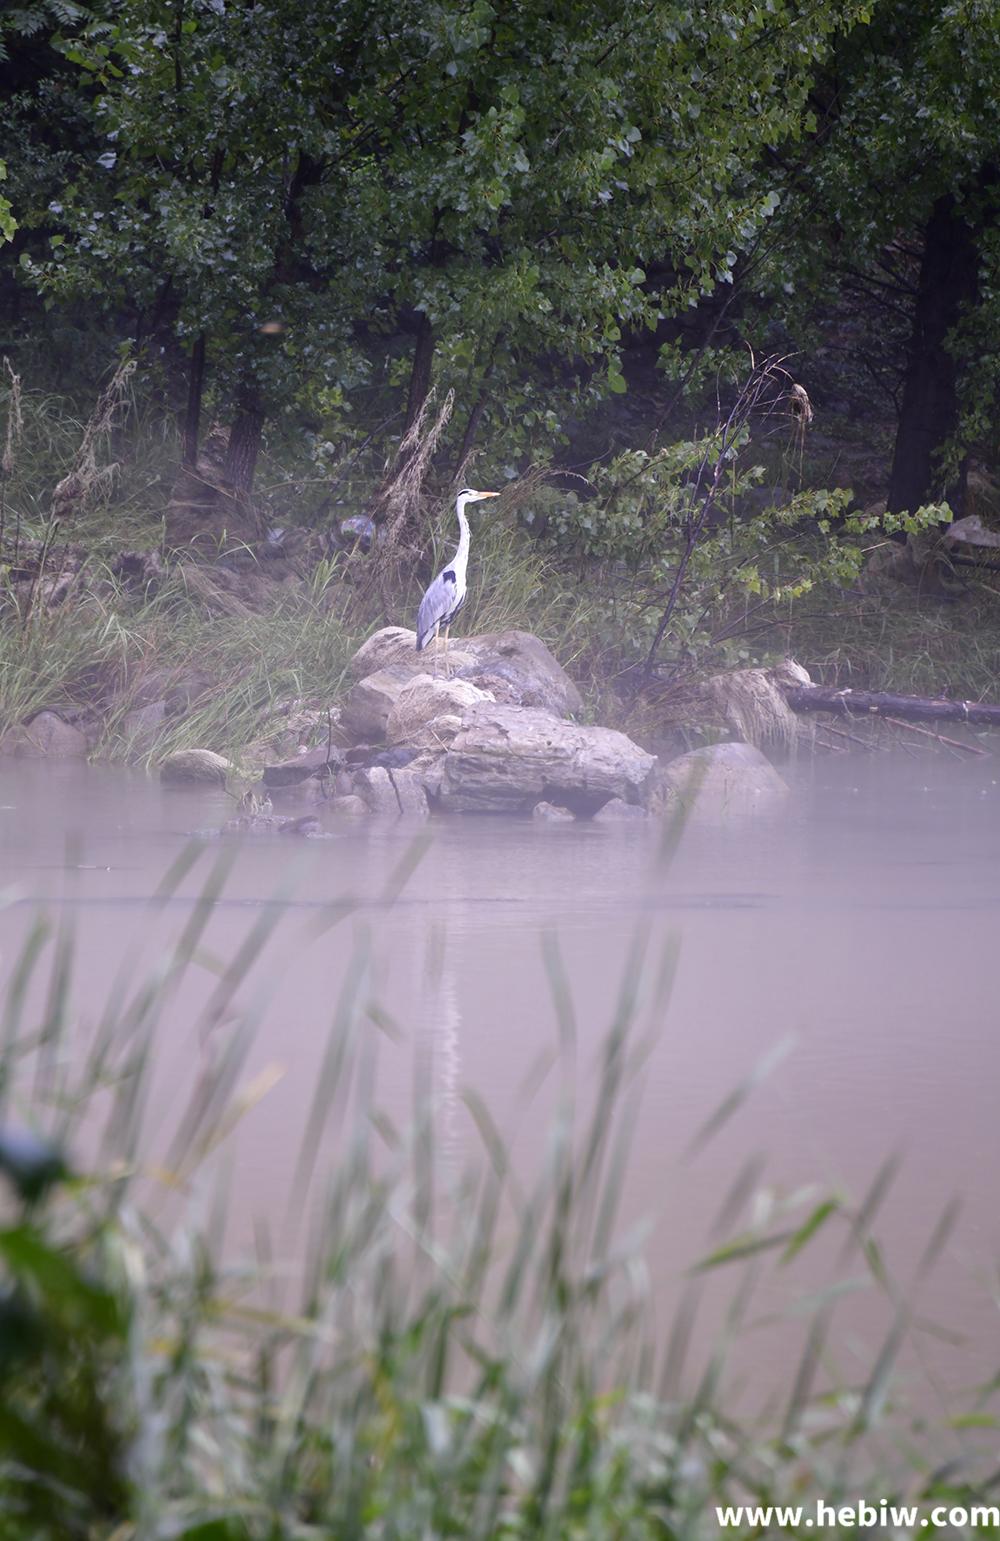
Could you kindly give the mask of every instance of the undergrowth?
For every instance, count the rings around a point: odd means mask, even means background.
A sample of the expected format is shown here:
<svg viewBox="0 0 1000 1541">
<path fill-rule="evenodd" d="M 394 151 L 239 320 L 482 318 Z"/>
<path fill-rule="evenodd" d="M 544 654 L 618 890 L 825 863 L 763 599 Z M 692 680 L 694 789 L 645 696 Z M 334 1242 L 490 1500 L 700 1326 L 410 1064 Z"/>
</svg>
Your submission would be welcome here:
<svg viewBox="0 0 1000 1541">
<path fill-rule="evenodd" d="M 498 514 L 474 515 L 469 597 L 456 634 L 523 628 L 541 637 L 582 687 L 587 717 L 621 727 L 655 746 L 659 731 L 656 704 L 675 681 L 794 656 L 822 681 L 980 700 L 995 697 L 1000 666 L 1000 609 L 988 575 L 974 574 L 943 594 L 904 588 L 863 595 L 856 584 L 865 549 L 885 538 L 875 516 L 847 514 L 847 494 L 801 491 L 772 507 L 760 484 L 765 468 L 741 462 L 708 520 L 692 488 L 718 453 L 710 436 L 653 456 L 631 451 L 592 471 L 588 496 L 556 488 L 534 473 L 511 489 Z M 88 715 L 95 754 L 154 763 L 175 748 L 210 747 L 252 768 L 296 711 L 322 715 L 335 704 L 351 655 L 373 628 L 386 623 L 412 625 L 423 585 L 454 547 L 457 532 L 447 491 L 423 503 L 430 522 L 423 566 L 405 565 L 376 597 L 360 554 L 335 553 L 294 585 L 273 584 L 268 599 L 226 615 L 187 589 L 175 568 L 146 589 L 114 577 L 110 565 L 121 550 L 157 550 L 162 538 L 161 510 L 179 457 L 176 435 L 163 414 L 134 393 L 128 371 L 120 371 L 119 400 L 100 435 L 102 463 L 67 527 L 51 542 L 57 570 L 66 540 L 85 553 L 85 570 L 64 601 L 45 604 L 31 592 L 0 615 L 0 732 L 46 708 Z M 26 392 L 2 476 L 4 551 L 49 538 L 54 495 L 89 428 L 60 398 Z M 130 716 L 177 686 L 190 686 L 191 705 L 157 724 Z M 294 528 L 286 505 L 267 512 L 284 529 Z M 685 587 L 674 592 L 677 549 L 686 565 Z M 739 513 L 739 497 L 757 499 L 754 517 Z"/>
</svg>

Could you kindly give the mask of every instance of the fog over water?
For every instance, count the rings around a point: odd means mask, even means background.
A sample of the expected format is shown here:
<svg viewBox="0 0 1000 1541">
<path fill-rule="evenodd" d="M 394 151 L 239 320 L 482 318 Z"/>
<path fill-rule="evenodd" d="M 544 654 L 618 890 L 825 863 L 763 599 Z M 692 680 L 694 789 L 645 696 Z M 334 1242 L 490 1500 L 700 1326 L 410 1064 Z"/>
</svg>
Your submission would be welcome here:
<svg viewBox="0 0 1000 1541">
<path fill-rule="evenodd" d="M 440 1170 L 456 1174 L 481 1147 L 461 1093 L 475 1087 L 529 1173 L 543 1153 L 559 1072 L 530 1097 L 525 1083 L 558 1034 L 544 952 L 555 937 L 574 998 L 578 1075 L 590 1076 L 638 935 L 648 936 L 636 1037 L 655 1031 L 645 1064 L 623 1220 L 652 1217 L 648 1254 L 658 1315 L 668 1322 L 688 1266 L 711 1246 L 715 1215 L 748 1159 L 761 1157 L 760 1185 L 784 1194 L 808 1184 L 858 1200 L 890 1154 L 902 1161 L 875 1228 L 896 1276 L 909 1282 L 941 1211 L 957 1195 L 963 1206 L 947 1248 L 922 1288 L 919 1314 L 980 1351 L 929 1333 L 913 1368 L 956 1388 L 985 1377 L 981 1346 L 995 1337 L 992 1272 L 1000 1247 L 995 1175 L 1000 1148 L 1000 1047 L 995 1008 L 995 960 L 1000 941 L 1000 794 L 993 761 L 881 755 L 802 759 L 787 770 L 794 794 L 779 816 L 720 828 L 688 827 L 670 864 L 659 859 L 657 826 L 456 819 L 421 828 L 364 821 L 341 825 L 327 841 L 247 840 L 240 844 L 205 938 L 216 958 L 230 958 L 257 915 L 274 913 L 276 930 L 243 987 L 252 1001 L 257 980 L 281 978 L 259 1025 L 245 1076 L 275 1065 L 285 1072 L 239 1129 L 227 1246 L 246 1246 L 256 1219 L 281 1220 L 336 1001 L 359 946 L 370 953 L 370 992 L 387 1018 L 376 1034 L 379 1100 L 397 1126 L 407 1123 L 422 1075 L 433 1088 Z M 39 906 L 75 923 L 77 1036 L 85 1041 L 124 959 L 153 962 L 183 925 L 219 845 L 211 845 L 155 915 L 146 903 L 192 832 L 219 826 L 234 808 L 222 794 L 170 790 L 139 772 L 6 761 L 0 788 L 0 940 L 6 972 Z M 163 1027 L 148 1138 L 164 1142 L 208 1048 L 194 1029 L 199 982 L 189 981 Z M 844 1374 L 878 1349 L 888 1320 L 883 1302 L 846 1307 L 839 1362 Z M 825 1280 L 832 1255 L 822 1247 L 765 1286 L 760 1320 Z M 733 1088 L 769 1059 L 772 1067 L 721 1130 L 692 1158 L 684 1155 L 697 1131 Z M 660 1011 L 652 984 L 669 949 L 679 950 L 670 1007 Z M 391 875 L 420 839 L 428 843 L 394 903 L 383 901 Z M 349 894 L 360 902 L 349 918 L 317 935 L 330 902 Z M 745 1370 L 751 1379 L 772 1374 L 751 1335 Z"/>
</svg>

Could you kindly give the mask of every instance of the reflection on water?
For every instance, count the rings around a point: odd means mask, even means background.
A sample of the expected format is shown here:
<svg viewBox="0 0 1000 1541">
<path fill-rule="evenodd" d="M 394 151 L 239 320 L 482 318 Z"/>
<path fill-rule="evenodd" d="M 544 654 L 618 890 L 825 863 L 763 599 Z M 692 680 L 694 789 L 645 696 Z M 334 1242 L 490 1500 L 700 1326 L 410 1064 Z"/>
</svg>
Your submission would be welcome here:
<svg viewBox="0 0 1000 1541">
<path fill-rule="evenodd" d="M 994 1193 L 1000 1041 L 995 1028 L 992 962 L 1000 932 L 1000 797 L 991 762 L 873 756 L 802 762 L 792 770 L 794 797 L 776 818 L 743 826 L 689 829 L 669 870 L 656 864 L 653 828 L 464 819 L 432 825 L 427 851 L 393 904 L 384 897 L 414 833 L 396 825 L 350 823 L 326 843 L 248 842 L 240 846 L 205 939 L 216 958 L 231 957 L 255 915 L 272 914 L 277 926 L 265 954 L 248 968 L 247 991 L 263 976 L 277 984 L 246 1069 L 249 1077 L 278 1062 L 286 1073 L 244 1123 L 233 1186 L 240 1242 L 258 1214 L 280 1216 L 348 963 L 362 934 L 371 946 L 380 1095 L 396 1126 L 407 1123 L 422 1086 L 433 1093 L 441 1171 L 455 1174 L 479 1140 L 461 1093 L 475 1087 L 527 1171 L 541 1158 L 550 1099 L 525 1100 L 525 1078 L 557 1034 L 540 938 L 554 930 L 573 991 L 579 1067 L 592 1069 L 639 923 L 650 922 L 655 943 L 675 932 L 682 947 L 672 1003 L 646 1065 L 625 1216 L 651 1212 L 658 1223 L 649 1255 L 664 1310 L 676 1299 L 685 1268 L 705 1246 L 720 1204 L 749 1158 L 761 1154 L 764 1180 L 780 1193 L 810 1183 L 859 1197 L 890 1152 L 903 1160 L 878 1230 L 902 1277 L 911 1276 L 936 1219 L 955 1193 L 963 1196 L 962 1221 L 921 1299 L 921 1313 L 972 1343 L 993 1332 L 988 1292 L 1000 1244 Z M 95 1021 L 121 961 L 152 960 L 183 923 L 203 878 L 201 865 L 185 877 L 172 901 L 152 912 L 146 902 L 191 831 L 222 823 L 232 810 L 223 794 L 165 789 L 142 773 L 4 762 L 0 768 L 0 888 L 17 901 L 0 912 L 0 942 L 8 962 L 39 902 L 76 917 L 81 1034 Z M 169 1128 L 169 1106 L 210 1051 L 186 1025 L 196 1018 L 183 994 L 161 1035 L 158 1090 L 149 1123 Z M 682 1157 L 707 1114 L 785 1038 L 795 1047 L 693 1162 Z M 863 1316 L 842 1346 L 844 1374 L 863 1366 L 874 1344 Z M 976 1352 L 949 1349 L 948 1377 L 971 1380 L 979 1368 Z M 358 910 L 338 926 L 320 924 L 331 902 L 353 894 Z M 776 1284 L 783 1305 L 804 1288 L 798 1273 Z M 928 1339 L 927 1364 L 936 1369 L 940 1346 Z"/>
</svg>

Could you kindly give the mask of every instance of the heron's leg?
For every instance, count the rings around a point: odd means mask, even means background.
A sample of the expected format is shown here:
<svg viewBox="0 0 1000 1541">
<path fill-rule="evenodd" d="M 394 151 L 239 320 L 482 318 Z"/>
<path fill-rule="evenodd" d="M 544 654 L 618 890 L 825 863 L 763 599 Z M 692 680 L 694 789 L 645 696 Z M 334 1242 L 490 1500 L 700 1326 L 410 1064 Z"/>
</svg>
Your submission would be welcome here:
<svg viewBox="0 0 1000 1541">
<path fill-rule="evenodd" d="M 435 623 L 434 638 L 434 672 L 436 676 L 439 669 L 439 646 L 440 622 Z"/>
<path fill-rule="evenodd" d="M 450 678 L 449 638 L 450 632 L 450 625 L 446 625 L 444 629 L 444 647 L 445 669 L 445 677 Z"/>
</svg>

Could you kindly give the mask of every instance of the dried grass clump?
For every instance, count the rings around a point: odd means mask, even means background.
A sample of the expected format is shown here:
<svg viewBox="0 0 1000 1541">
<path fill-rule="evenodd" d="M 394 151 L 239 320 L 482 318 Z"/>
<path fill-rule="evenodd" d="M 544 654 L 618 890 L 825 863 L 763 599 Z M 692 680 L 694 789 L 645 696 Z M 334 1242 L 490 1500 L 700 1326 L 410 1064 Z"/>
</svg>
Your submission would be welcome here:
<svg viewBox="0 0 1000 1541">
<path fill-rule="evenodd" d="M 370 506 L 369 515 L 377 529 L 371 559 L 372 580 L 383 593 L 402 563 L 410 564 L 419 557 L 423 544 L 421 527 L 425 510 L 425 485 L 438 444 L 453 410 L 454 394 L 449 390 L 436 415 L 432 416 L 432 395 L 428 395 L 400 444 L 392 465 Z"/>
</svg>

